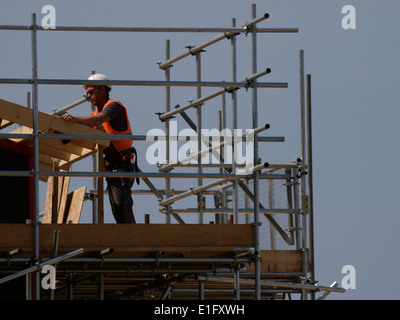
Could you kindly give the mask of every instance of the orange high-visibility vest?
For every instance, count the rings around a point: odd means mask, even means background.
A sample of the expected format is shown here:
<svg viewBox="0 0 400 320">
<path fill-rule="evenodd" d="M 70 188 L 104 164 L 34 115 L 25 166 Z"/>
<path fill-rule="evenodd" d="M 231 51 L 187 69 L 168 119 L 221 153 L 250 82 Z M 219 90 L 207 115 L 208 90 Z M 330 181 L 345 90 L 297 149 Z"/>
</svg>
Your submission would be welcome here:
<svg viewBox="0 0 400 320">
<path fill-rule="evenodd" d="M 109 99 L 103 107 L 103 111 L 110 103 L 114 102 L 118 103 L 124 110 L 126 118 L 127 124 L 126 122 L 127 128 L 125 131 L 117 131 L 112 128 L 109 122 L 105 122 L 104 121 L 103 126 L 106 132 L 110 134 L 132 134 L 132 133 L 126 109 L 120 102 L 114 99 Z M 119 152 L 123 151 L 131 147 L 133 140 L 112 140 L 112 142 L 116 150 Z M 94 116 L 98 113 L 98 109 L 97 108 L 93 113 Z"/>
</svg>

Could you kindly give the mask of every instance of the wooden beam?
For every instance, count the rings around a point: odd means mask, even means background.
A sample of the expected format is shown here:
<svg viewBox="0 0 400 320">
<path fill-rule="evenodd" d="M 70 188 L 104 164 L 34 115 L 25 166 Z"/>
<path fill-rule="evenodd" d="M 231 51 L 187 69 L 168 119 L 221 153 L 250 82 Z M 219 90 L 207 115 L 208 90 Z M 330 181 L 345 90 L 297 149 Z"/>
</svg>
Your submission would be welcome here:
<svg viewBox="0 0 400 320">
<path fill-rule="evenodd" d="M 56 223 L 58 218 L 59 206 L 59 202 L 62 190 L 62 185 L 59 186 L 59 180 L 63 180 L 56 177 L 54 177 L 53 182 L 52 202 L 51 219 L 51 223 Z M 59 171 L 59 165 L 57 161 L 53 161 L 53 171 Z"/>
<path fill-rule="evenodd" d="M 0 119 L 0 130 L 1 130 L 13 124 L 13 122 L 9 121 L 10 120 Z"/>
<path fill-rule="evenodd" d="M 57 139 L 42 139 L 39 145 L 39 149 L 41 144 L 51 147 L 58 149 L 56 150 L 61 150 L 68 153 L 79 156 L 86 156 L 87 153 L 91 152 L 95 152 L 95 148 L 93 149 L 87 149 L 71 143 L 64 144 L 61 140 Z"/>
<path fill-rule="evenodd" d="M 86 186 L 84 186 L 80 188 L 76 190 L 75 190 L 69 194 L 68 195 L 65 212 L 69 214 L 66 217 L 66 223 L 78 224 L 79 222 L 82 209 L 85 196 L 86 188 Z"/>
<path fill-rule="evenodd" d="M 53 170 L 52 166 L 44 163 L 39 163 L 39 171 L 47 172 L 51 172 Z M 40 175 L 39 177 L 40 181 L 47 182 L 49 176 L 45 175 Z"/>
<path fill-rule="evenodd" d="M 52 167 L 53 165 L 53 158 L 49 155 L 41 153 L 39 153 L 39 163 L 43 163 L 44 164 Z"/>
<path fill-rule="evenodd" d="M 39 153 L 41 154 L 45 154 L 57 159 L 63 160 L 68 162 L 71 158 L 71 153 L 66 152 L 66 151 L 49 146 L 43 143 L 40 143 L 39 146 Z"/>
<path fill-rule="evenodd" d="M 59 139 L 41 139 L 39 143 L 39 161 L 50 166 L 52 165 L 52 157 L 62 160 L 60 163 L 60 169 L 66 170 L 71 164 L 76 162 L 91 155 L 95 153 L 97 145 L 93 143 L 90 144 L 91 149 L 85 148 L 77 144 L 72 141 L 68 143 L 64 143 Z M 32 134 L 33 129 L 23 126 L 9 133 Z M 15 139 L 10 139 L 16 142 L 31 146 L 33 145 L 33 139 L 25 139 L 17 138 Z M 51 171 L 50 169 L 45 171 Z"/>
<path fill-rule="evenodd" d="M 261 273 L 273 274 L 274 273 L 302 273 L 302 253 L 298 250 L 264 250 L 260 252 L 261 260 Z M 247 268 L 250 273 L 254 271 L 254 265 L 252 264 Z"/>
<path fill-rule="evenodd" d="M 68 171 L 72 164 L 95 153 L 98 146 L 108 147 L 111 140 L 97 139 L 83 140 L 65 139 L 55 139 L 43 138 L 39 140 L 39 170 L 52 172 L 52 158 L 61 159 L 59 169 Z M 38 132 L 44 134 L 62 133 L 69 134 L 96 135 L 103 135 L 107 133 L 76 123 L 67 122 L 56 116 L 48 114 L 38 111 Z M 12 133 L 32 134 L 33 130 L 32 117 L 33 113 L 32 109 L 4 100 L 0 99 L 0 116 L 1 124 L 10 123 L 16 123 L 23 126 L 11 132 Z M 13 141 L 27 145 L 32 146 L 34 139 L 28 139 L 14 138 Z M 40 175 L 40 181 L 47 181 L 47 176 Z"/>
<path fill-rule="evenodd" d="M 32 134 L 33 130 L 32 128 L 25 126 L 21 126 L 17 128 L 8 133 L 12 134 Z M 10 140 L 11 140 L 18 143 L 23 142 L 27 144 L 32 145 L 33 144 L 32 139 L 18 138 L 10 138 Z M 30 141 L 32 142 L 29 142 Z"/>
<path fill-rule="evenodd" d="M 56 151 L 62 151 L 62 152 L 78 155 L 82 155 L 86 153 L 84 147 L 78 145 L 71 142 L 65 143 L 60 139 L 39 139 L 39 152 L 41 152 L 44 150 L 48 150 L 49 147 Z M 23 126 L 19 128 L 10 132 L 12 134 L 16 133 L 17 134 L 32 134 L 34 129 L 27 127 Z M 14 138 L 10 139 L 16 142 L 21 143 L 32 146 L 33 144 L 33 139 Z M 91 143 L 90 150 L 92 151 L 96 149 L 96 145 Z M 41 145 L 47 147 L 42 150 Z M 63 160 L 70 160 L 70 155 L 68 158 Z M 65 154 L 64 157 L 58 159 L 62 159 L 65 158 Z"/>
<path fill-rule="evenodd" d="M 66 134 L 73 134 L 102 135 L 106 134 L 105 132 L 83 125 L 75 123 L 67 122 L 56 116 L 48 114 L 38 111 L 38 130 L 44 133 L 51 133 L 58 132 Z M 4 119 L 33 129 L 33 110 L 29 108 L 4 100 L 0 99 L 0 119 Z M 90 140 L 83 143 L 92 143 L 99 144 L 105 147 L 109 146 L 111 140 L 97 139 Z"/>
<path fill-rule="evenodd" d="M 42 258 L 52 252 L 54 229 L 60 230 L 59 255 L 81 248 L 85 249 L 85 254 L 90 255 L 110 247 L 114 249 L 113 256 L 123 256 L 130 257 L 139 256 L 161 250 L 165 250 L 167 255 L 182 254 L 186 257 L 204 256 L 215 256 L 241 248 L 252 247 L 254 243 L 253 227 L 249 225 L 228 225 L 210 224 L 202 225 L 186 224 L 182 225 L 178 224 L 55 224 L 41 224 L 40 229 L 40 249 Z M 33 233 L 33 226 L 24 224 L 0 224 L 0 252 L 20 248 L 24 250 L 22 256 L 29 256 L 34 252 Z"/>
<path fill-rule="evenodd" d="M 66 205 L 70 180 L 69 176 L 61 177 L 50 176 L 47 182 L 47 191 L 46 195 L 44 211 L 44 215 L 42 223 L 63 223 Z M 57 204 L 55 207 L 55 201 L 53 201 L 56 194 L 57 196 Z M 58 190 L 57 194 L 55 192 L 56 188 Z M 54 215 L 54 211 L 58 213 Z M 55 215 L 55 221 L 53 220 Z M 58 185 L 58 187 L 55 186 Z"/>
<path fill-rule="evenodd" d="M 63 187 L 62 178 L 63 177 L 57 177 L 51 176 L 53 177 L 49 177 L 47 184 L 47 189 L 44 210 L 44 214 L 42 222 L 47 224 L 49 223 L 53 223 L 52 218 L 54 211 L 58 212 L 58 203 L 56 207 L 55 206 L 54 199 L 56 194 L 58 198 L 60 194 L 61 196 L 62 185 Z M 57 185 L 58 186 L 57 191 L 56 193 L 56 186 Z M 57 179 L 57 183 L 54 182 L 55 179 Z"/>
<path fill-rule="evenodd" d="M 71 176 L 65 176 L 63 180 L 63 186 L 61 194 L 57 223 L 63 223 L 66 210 L 67 203 L 68 197 L 68 192 L 70 181 Z"/>
<path fill-rule="evenodd" d="M 54 152 L 60 150 L 64 152 L 79 155 L 85 155 L 90 150 L 92 153 L 97 148 L 96 144 L 90 141 L 84 141 L 68 140 L 64 141 L 61 139 L 40 139 L 39 146 L 39 153 L 46 149 L 41 150 L 41 145 L 51 147 L 56 150 L 50 152 Z M 10 134 L 32 134 L 34 129 L 25 126 L 21 126 L 15 130 L 11 131 Z M 33 139 L 14 138 L 10 140 L 12 140 L 19 143 L 23 143 L 31 146 L 33 143 Z M 69 157 L 63 160 L 68 160 L 71 158 Z"/>
<path fill-rule="evenodd" d="M 5 119 L 18 124 L 31 128 L 33 128 L 33 110 L 29 108 L 4 100 L 0 99 L 0 118 Z M 48 132 L 50 128 L 51 120 L 51 116 L 42 112 L 38 112 L 38 130 L 44 132 Z"/>
<path fill-rule="evenodd" d="M 175 257 L 179 254 L 185 257 L 217 257 L 225 253 L 247 247 L 252 249 L 254 239 L 253 226 L 236 224 L 232 225 L 225 224 L 199 225 L 187 224 L 183 225 L 177 224 L 64 224 L 60 225 L 42 224 L 40 228 L 40 257 L 50 256 L 52 252 L 54 229 L 60 230 L 59 255 L 81 248 L 85 250 L 84 256 L 95 256 L 94 254 L 106 248 L 113 248 L 114 252 L 111 257 L 145 257 L 159 250 L 165 250 L 167 257 Z M 298 278 L 298 274 L 302 272 L 302 253 L 298 250 L 261 250 L 260 255 L 262 259 L 260 267 L 264 278 L 278 278 L 287 273 L 289 277 Z M 20 247 L 24 251 L 17 257 L 31 257 L 34 251 L 33 236 L 33 226 L 24 224 L 0 224 L 0 252 L 6 252 Z M 251 274 L 254 270 L 254 264 L 248 264 L 245 269 Z M 240 278 L 252 277 L 244 274 Z"/>
</svg>

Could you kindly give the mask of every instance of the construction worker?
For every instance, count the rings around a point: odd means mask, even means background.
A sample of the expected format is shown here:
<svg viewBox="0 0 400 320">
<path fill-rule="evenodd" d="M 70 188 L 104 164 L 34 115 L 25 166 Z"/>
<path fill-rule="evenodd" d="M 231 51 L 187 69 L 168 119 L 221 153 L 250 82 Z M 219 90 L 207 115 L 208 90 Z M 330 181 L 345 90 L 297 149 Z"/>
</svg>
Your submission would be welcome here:
<svg viewBox="0 0 400 320">
<path fill-rule="evenodd" d="M 88 84 L 83 86 L 86 91 L 88 100 L 97 108 L 93 113 L 87 116 L 75 116 L 65 113 L 61 118 L 66 121 L 69 121 L 104 130 L 110 134 L 130 134 L 132 133 L 126 109 L 119 101 L 109 98 L 109 93 L 112 89 L 110 85 L 92 85 Z M 121 178 L 107 177 L 106 179 L 110 203 L 113 215 L 117 223 L 136 223 L 133 211 L 133 202 L 131 192 L 131 188 L 134 182 L 134 178 Z M 104 149 L 104 171 L 108 172 L 127 171 L 136 171 L 136 151 L 132 146 L 132 140 L 112 140 L 109 147 Z M 99 74 L 93 74 L 87 80 L 100 80 L 105 81 L 109 80 L 105 75 Z"/>
</svg>

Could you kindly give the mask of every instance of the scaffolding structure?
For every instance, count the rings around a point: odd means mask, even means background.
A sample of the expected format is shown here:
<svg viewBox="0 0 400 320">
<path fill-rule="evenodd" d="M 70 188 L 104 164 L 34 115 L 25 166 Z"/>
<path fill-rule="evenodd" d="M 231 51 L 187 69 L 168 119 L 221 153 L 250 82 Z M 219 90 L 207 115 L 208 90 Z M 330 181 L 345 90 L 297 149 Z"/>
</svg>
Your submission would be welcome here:
<svg viewBox="0 0 400 320">
<path fill-rule="evenodd" d="M 195 32 L 220 33 L 216 38 L 197 46 L 189 46 L 183 54 L 171 59 L 169 39 L 165 43 L 165 59 L 157 64 L 164 73 L 165 81 L 110 80 L 90 82 L 97 85 L 144 86 L 165 86 L 165 110 L 157 115 L 165 127 L 166 162 L 158 164 L 158 172 L 101 172 L 103 146 L 98 143 L 93 164 L 93 172 L 57 171 L 40 171 L 39 147 L 41 139 L 111 140 L 116 138 L 106 134 L 42 134 L 39 129 L 38 85 L 85 85 L 88 80 L 72 79 L 38 79 L 36 32 L 46 30 L 36 24 L 36 15 L 32 14 L 30 26 L 0 26 L 0 30 L 29 30 L 31 34 L 32 56 L 32 77 L 28 79 L 0 78 L 0 84 L 32 84 L 32 132 L 28 134 L 2 133 L 0 139 L 31 139 L 33 148 L 33 171 L 0 171 L 0 176 L 31 177 L 34 182 L 34 218 L 31 224 L 1 226 L 0 251 L 7 255 L 0 259 L 0 285 L 22 276 L 32 277 L 33 281 L 28 282 L 27 299 L 161 299 L 284 299 L 299 294 L 302 299 L 316 299 L 316 291 L 324 291 L 323 299 L 329 292 L 345 292 L 335 284 L 329 287 L 317 285 L 314 266 L 311 106 L 311 75 L 305 75 L 303 51 L 299 51 L 300 91 L 301 155 L 296 159 L 287 163 L 262 163 L 259 156 L 259 144 L 284 141 L 284 137 L 263 137 L 258 134 L 269 129 L 269 124 L 259 124 L 257 93 L 261 88 L 286 88 L 289 84 L 280 82 L 262 82 L 258 79 L 272 72 L 270 68 L 259 71 L 257 63 L 257 35 L 261 33 L 297 33 L 297 28 L 259 28 L 258 24 L 268 18 L 268 13 L 257 18 L 256 5 L 251 5 L 251 21 L 238 28 L 233 18 L 231 28 L 161 28 L 57 27 L 55 31 L 174 32 Z M 49 177 L 93 177 L 93 187 L 88 198 L 93 202 L 93 225 L 45 224 L 40 223 L 39 200 L 39 179 Z M 103 192 L 103 178 L 111 176 L 141 178 L 150 189 L 135 192 L 155 194 L 166 224 L 104 225 Z M 210 137 L 202 137 L 203 109 L 207 101 L 221 97 L 221 108 L 218 112 L 220 133 L 228 127 L 226 120 L 226 96 L 230 95 L 232 104 L 232 131 L 239 128 L 237 106 L 237 92 L 241 87 L 251 91 L 252 139 L 254 148 L 253 163 L 244 167 L 244 163 L 236 163 L 237 142 L 246 141 L 246 134 L 231 142 L 215 136 L 219 144 L 211 144 Z M 231 41 L 232 80 L 220 82 L 202 81 L 201 59 L 204 49 L 224 39 Z M 180 118 L 196 133 L 197 153 L 175 162 L 171 161 L 170 141 L 177 137 L 171 136 L 171 120 Z M 237 80 L 236 37 L 243 33 L 251 36 L 252 73 L 242 81 Z M 171 81 L 171 66 L 190 55 L 196 59 L 196 81 Z M 171 109 L 170 87 L 196 87 L 196 99 L 183 107 L 177 105 Z M 57 289 L 44 291 L 40 282 L 44 265 L 57 265 Z M 197 179 L 197 186 L 184 190 L 173 190 L 171 179 Z M 193 208 L 176 208 L 180 200 L 195 196 L 197 206 Z M 197 213 L 197 224 L 187 224 L 181 216 L 187 213 Z M 150 138 L 142 135 L 119 135 L 117 139 L 145 140 Z M 214 164 L 202 164 L 202 156 L 213 154 L 219 162 Z M 230 144 L 232 149 L 232 163 L 225 162 L 222 155 Z M 85 102 L 84 98 L 55 112 L 54 116 Z M 165 190 L 159 190 L 150 180 L 157 178 L 165 180 Z M 202 87 L 218 88 L 216 92 L 208 96 L 202 96 Z M 205 224 L 204 214 L 216 214 L 212 224 Z M 206 196 L 213 197 L 214 207 L 206 208 Z M 192 121 L 186 111 L 190 109 L 196 110 L 196 120 Z M 261 237 L 268 237 L 269 249 L 263 248 Z M 177 171 L 182 167 L 196 170 L 191 173 Z M 20 247 L 33 247 L 25 256 Z M 104 235 L 101 243 L 93 241 L 99 234 Z M 119 240 L 118 234 L 123 234 L 127 240 Z M 281 196 L 279 204 L 276 196 L 279 191 Z M 131 233 L 142 239 L 132 239 Z M 204 179 L 215 179 L 205 184 Z M 73 248 L 81 242 L 83 247 Z M 7 236 L 14 240 L 4 241 Z M 190 160 L 198 160 L 194 165 Z"/>
</svg>

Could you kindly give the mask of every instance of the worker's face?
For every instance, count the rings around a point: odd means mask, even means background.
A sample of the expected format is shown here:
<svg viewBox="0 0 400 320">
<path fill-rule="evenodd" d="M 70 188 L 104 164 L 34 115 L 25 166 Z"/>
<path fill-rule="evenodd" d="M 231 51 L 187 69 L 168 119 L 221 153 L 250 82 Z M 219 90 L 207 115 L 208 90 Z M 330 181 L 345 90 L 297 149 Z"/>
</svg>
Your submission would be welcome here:
<svg viewBox="0 0 400 320">
<path fill-rule="evenodd" d="M 86 88 L 86 92 L 88 100 L 94 105 L 98 107 L 104 105 L 107 99 L 107 93 L 104 87 L 102 86 L 89 86 Z"/>
</svg>

